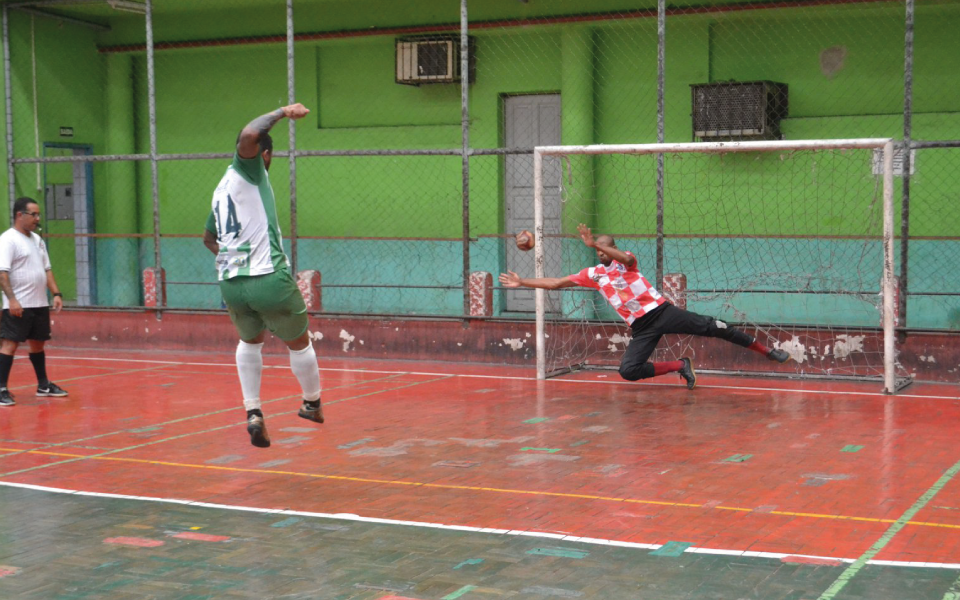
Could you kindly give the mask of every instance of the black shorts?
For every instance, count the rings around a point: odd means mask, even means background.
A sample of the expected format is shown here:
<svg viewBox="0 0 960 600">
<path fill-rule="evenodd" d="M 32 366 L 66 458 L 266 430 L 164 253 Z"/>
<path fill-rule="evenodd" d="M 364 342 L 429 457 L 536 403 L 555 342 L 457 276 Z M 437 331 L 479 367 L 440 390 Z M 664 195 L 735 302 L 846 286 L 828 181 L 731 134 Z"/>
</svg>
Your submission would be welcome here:
<svg viewBox="0 0 960 600">
<path fill-rule="evenodd" d="M 11 315 L 9 309 L 4 309 L 0 321 L 0 338 L 20 343 L 30 340 L 45 341 L 51 339 L 50 313 L 49 307 L 35 307 L 33 308 L 23 308 L 23 313 L 21 317 Z"/>
</svg>

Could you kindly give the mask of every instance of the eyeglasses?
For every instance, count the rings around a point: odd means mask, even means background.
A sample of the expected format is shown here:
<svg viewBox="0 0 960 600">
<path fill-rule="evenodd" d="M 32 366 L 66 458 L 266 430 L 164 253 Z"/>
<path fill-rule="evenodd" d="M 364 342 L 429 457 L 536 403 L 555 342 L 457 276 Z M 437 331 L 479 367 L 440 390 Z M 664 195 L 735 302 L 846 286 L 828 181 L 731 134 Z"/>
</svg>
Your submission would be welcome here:
<svg viewBox="0 0 960 600">
<path fill-rule="evenodd" d="M 22 214 L 36 218 L 40 218 L 41 214 L 40 212 L 23 212 Z"/>
</svg>

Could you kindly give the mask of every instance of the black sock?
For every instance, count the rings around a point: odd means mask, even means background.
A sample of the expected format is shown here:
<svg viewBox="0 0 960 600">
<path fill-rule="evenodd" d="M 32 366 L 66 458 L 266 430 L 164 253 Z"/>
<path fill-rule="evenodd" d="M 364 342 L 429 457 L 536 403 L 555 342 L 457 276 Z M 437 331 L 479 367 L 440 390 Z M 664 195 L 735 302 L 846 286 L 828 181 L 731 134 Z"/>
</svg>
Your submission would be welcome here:
<svg viewBox="0 0 960 600">
<path fill-rule="evenodd" d="M 0 354 L 0 388 L 7 388 L 9 376 L 13 365 L 14 357 L 13 355 Z"/>
<path fill-rule="evenodd" d="M 42 387 L 47 385 L 49 381 L 47 377 L 45 365 L 45 352 L 43 351 L 36 353 L 29 353 L 29 358 L 34 368 L 37 377 L 38 385 Z"/>
<path fill-rule="evenodd" d="M 264 415 L 260 409 L 254 409 L 252 410 L 248 410 L 247 413 L 247 418 L 248 418 L 253 415 L 259 416 L 259 417 L 263 418 Z"/>
</svg>

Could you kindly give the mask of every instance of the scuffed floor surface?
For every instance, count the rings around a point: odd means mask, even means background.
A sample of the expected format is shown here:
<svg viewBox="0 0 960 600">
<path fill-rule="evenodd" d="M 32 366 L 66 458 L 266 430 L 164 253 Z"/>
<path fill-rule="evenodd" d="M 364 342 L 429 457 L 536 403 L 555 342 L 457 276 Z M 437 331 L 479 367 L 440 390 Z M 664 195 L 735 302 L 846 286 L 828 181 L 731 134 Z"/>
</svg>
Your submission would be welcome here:
<svg viewBox="0 0 960 600">
<path fill-rule="evenodd" d="M 701 376 L 697 390 L 688 391 L 674 374 L 643 384 L 621 382 L 615 373 L 588 372 L 538 383 L 529 369 L 435 363 L 321 360 L 326 425 L 297 418 L 298 385 L 281 357 L 266 357 L 262 394 L 272 448 L 250 446 L 232 356 L 107 353 L 96 356 L 51 349 L 47 366 L 53 379 L 71 392 L 69 398 L 36 398 L 29 361 L 17 359 L 11 380 L 18 406 L 0 409 L 0 598 L 171 598 L 475 599 L 484 598 L 790 598 L 951 598 L 960 590 L 960 447 L 956 445 L 960 386 L 915 384 L 896 397 L 880 395 L 878 385 Z"/>
</svg>

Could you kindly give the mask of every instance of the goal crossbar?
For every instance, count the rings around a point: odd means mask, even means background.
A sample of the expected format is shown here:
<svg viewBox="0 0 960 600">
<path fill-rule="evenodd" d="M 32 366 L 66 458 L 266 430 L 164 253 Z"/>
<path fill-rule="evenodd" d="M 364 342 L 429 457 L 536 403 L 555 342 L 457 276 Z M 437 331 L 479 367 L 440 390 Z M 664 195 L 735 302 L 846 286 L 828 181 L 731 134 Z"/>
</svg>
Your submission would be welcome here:
<svg viewBox="0 0 960 600">
<path fill-rule="evenodd" d="M 768 141 L 741 141 L 719 142 L 598 145 L 541 146 L 533 149 L 534 180 L 535 277 L 545 277 L 543 183 L 543 160 L 545 156 L 556 157 L 583 155 L 626 154 L 638 155 L 684 153 L 719 154 L 734 152 L 756 152 L 818 150 L 868 149 L 883 150 L 882 174 L 883 222 L 882 242 L 883 256 L 882 289 L 883 369 L 883 391 L 890 395 L 897 390 L 895 358 L 895 329 L 894 221 L 894 195 L 893 160 L 895 141 L 890 138 L 863 138 L 855 139 Z M 547 375 L 545 333 L 546 294 L 544 289 L 538 288 L 535 292 L 537 360 L 537 379 L 545 379 Z"/>
</svg>

